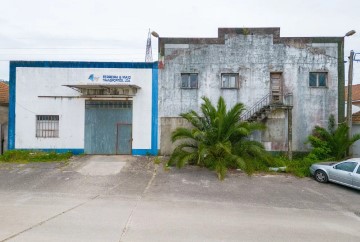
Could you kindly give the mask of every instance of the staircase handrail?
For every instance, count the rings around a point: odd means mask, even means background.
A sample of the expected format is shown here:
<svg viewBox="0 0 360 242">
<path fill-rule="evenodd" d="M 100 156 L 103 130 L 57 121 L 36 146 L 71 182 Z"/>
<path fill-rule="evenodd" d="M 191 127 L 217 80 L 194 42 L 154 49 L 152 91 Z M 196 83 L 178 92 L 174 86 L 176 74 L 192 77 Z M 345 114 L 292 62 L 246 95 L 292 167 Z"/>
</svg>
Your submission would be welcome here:
<svg viewBox="0 0 360 242">
<path fill-rule="evenodd" d="M 260 111 L 260 109 L 267 105 L 269 105 L 271 100 L 271 93 L 268 93 L 243 114 L 240 117 L 241 120 L 247 120 L 255 113 L 259 111 Z"/>
</svg>

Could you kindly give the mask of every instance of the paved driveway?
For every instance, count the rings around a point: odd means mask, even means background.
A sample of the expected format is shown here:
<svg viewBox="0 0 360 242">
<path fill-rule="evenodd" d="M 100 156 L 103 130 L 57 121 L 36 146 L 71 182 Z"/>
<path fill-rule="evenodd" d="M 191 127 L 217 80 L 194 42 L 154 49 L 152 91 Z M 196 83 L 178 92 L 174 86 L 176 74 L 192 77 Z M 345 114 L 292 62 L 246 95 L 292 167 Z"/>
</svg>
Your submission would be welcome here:
<svg viewBox="0 0 360 242">
<path fill-rule="evenodd" d="M 38 163 L 22 165 L 10 164 L 0 164 L 0 241 L 316 241 L 360 241 L 360 192 L 332 184 L 320 184 L 309 178 L 299 179 L 291 176 L 279 175 L 258 175 L 250 177 L 240 172 L 231 172 L 224 182 L 218 181 L 214 173 L 200 168 L 190 167 L 179 170 L 175 168 L 165 171 L 161 165 L 156 165 L 145 157 L 115 156 L 86 156 L 72 161 L 68 164 L 54 163 Z"/>
</svg>

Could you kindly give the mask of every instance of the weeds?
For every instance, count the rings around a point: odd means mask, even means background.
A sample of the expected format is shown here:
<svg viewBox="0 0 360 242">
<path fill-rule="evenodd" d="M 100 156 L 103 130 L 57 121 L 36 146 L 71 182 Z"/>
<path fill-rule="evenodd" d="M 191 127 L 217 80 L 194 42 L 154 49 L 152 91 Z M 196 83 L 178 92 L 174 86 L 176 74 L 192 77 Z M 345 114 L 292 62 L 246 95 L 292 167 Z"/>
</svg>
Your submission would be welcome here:
<svg viewBox="0 0 360 242">
<path fill-rule="evenodd" d="M 10 150 L 12 151 L 7 151 L 2 155 L 0 157 L 0 162 L 16 162 L 20 163 L 35 162 L 43 162 L 62 161 L 66 161 L 74 155 L 70 152 L 63 153 L 49 152 L 37 151 L 31 150 L 33 151 L 23 150 Z"/>
<path fill-rule="evenodd" d="M 162 161 L 160 157 L 156 156 L 153 160 L 154 164 L 158 165 L 162 163 Z"/>
<path fill-rule="evenodd" d="M 291 160 L 290 161 L 287 157 L 281 156 L 276 156 L 275 159 L 276 167 L 286 167 L 286 172 L 294 175 L 298 177 L 306 177 L 310 176 L 309 166 L 319 161 L 309 158 L 308 156 L 303 158 L 298 158 Z"/>
</svg>

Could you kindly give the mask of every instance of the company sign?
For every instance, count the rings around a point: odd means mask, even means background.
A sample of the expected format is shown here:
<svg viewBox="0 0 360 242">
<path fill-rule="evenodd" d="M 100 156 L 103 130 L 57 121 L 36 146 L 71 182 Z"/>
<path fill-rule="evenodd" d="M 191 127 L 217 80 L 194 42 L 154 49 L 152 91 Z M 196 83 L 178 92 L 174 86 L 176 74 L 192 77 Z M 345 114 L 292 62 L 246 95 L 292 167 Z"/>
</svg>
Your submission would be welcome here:
<svg viewBox="0 0 360 242">
<path fill-rule="evenodd" d="M 97 82 L 102 81 L 100 82 L 118 83 L 130 83 L 132 78 L 131 76 L 125 75 L 107 75 L 97 76 L 93 74 L 92 74 L 88 77 L 88 81 L 89 80 L 93 82 Z"/>
</svg>

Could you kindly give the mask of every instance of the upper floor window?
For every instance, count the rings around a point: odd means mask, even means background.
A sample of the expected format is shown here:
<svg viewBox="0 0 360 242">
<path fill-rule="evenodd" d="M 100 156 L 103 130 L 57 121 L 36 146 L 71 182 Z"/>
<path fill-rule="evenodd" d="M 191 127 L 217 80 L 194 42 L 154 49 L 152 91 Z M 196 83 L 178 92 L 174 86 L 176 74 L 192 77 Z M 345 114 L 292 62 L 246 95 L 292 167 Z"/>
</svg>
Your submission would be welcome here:
<svg viewBox="0 0 360 242">
<path fill-rule="evenodd" d="M 59 137 L 59 115 L 36 115 L 36 137 L 43 138 L 55 138 Z"/>
<path fill-rule="evenodd" d="M 327 73 L 325 72 L 310 72 L 309 77 L 309 86 L 312 87 L 326 87 L 327 85 Z"/>
<path fill-rule="evenodd" d="M 187 88 L 194 89 L 198 88 L 198 74 L 196 73 L 182 73 L 181 76 L 181 88 Z"/>
<path fill-rule="evenodd" d="M 239 75 L 235 73 L 225 73 L 221 75 L 221 88 L 236 89 L 238 88 L 238 77 Z"/>
</svg>

